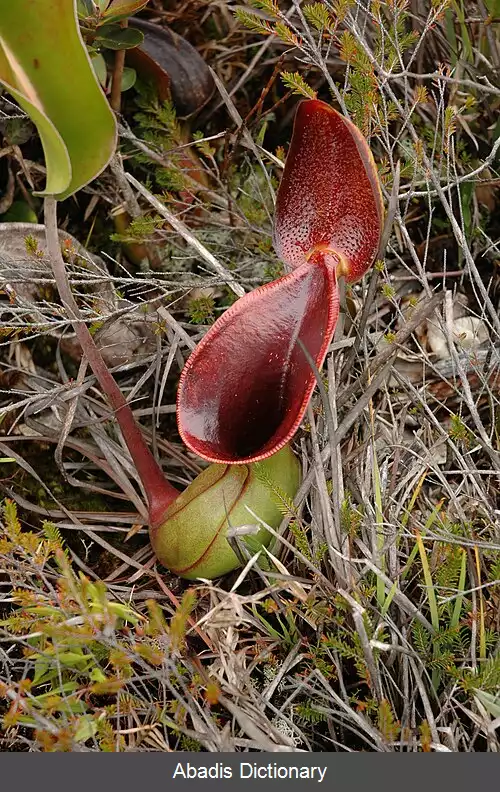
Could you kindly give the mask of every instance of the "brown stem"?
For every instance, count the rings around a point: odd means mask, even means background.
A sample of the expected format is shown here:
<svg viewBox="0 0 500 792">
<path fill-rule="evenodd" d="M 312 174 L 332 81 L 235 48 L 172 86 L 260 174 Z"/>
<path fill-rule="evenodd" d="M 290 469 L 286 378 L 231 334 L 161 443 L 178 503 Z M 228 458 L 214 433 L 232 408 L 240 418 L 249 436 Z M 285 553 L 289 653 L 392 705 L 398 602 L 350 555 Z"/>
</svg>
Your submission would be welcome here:
<svg viewBox="0 0 500 792">
<path fill-rule="evenodd" d="M 73 325 L 77 338 L 97 380 L 115 412 L 117 420 L 141 481 L 148 500 L 150 524 L 155 525 L 160 522 L 168 506 L 180 493 L 168 482 L 146 443 L 130 407 L 106 365 L 86 325 L 83 321 L 77 304 L 72 293 L 64 261 L 61 253 L 57 225 L 57 204 L 54 198 L 47 196 L 44 202 L 44 215 L 47 247 L 56 284 L 64 307 Z"/>
<path fill-rule="evenodd" d="M 121 102 L 122 84 L 125 60 L 126 50 L 122 49 L 115 52 L 114 65 L 112 77 L 110 98 L 109 102 L 112 109 L 117 113 L 119 113 L 121 108 Z M 125 28 L 128 24 L 126 20 L 121 23 L 121 27 Z"/>
</svg>

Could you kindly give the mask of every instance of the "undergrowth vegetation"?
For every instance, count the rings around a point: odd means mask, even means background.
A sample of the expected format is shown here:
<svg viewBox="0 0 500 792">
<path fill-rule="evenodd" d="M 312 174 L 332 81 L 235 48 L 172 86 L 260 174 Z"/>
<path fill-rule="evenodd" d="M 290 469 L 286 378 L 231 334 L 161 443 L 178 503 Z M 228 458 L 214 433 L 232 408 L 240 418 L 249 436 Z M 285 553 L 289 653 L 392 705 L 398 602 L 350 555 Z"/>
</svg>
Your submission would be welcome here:
<svg viewBox="0 0 500 792">
<path fill-rule="evenodd" d="M 0 523 L 0 741 L 1 750 L 70 751 L 268 750 L 273 751 L 498 751 L 500 747 L 500 334 L 499 207 L 500 9 L 497 2 L 341 0 L 307 3 L 267 0 L 234 6 L 213 0 L 184 3 L 152 1 L 142 15 L 187 36 L 215 72 L 215 95 L 188 121 L 141 78 L 121 96 L 120 155 L 97 181 L 59 207 L 60 226 L 76 239 L 63 245 L 80 309 L 170 481 L 184 487 L 200 470 L 201 461 L 185 450 L 175 428 L 175 392 L 183 363 L 214 320 L 243 293 L 282 274 L 272 247 L 272 214 L 298 96 L 319 96 L 358 124 L 371 146 L 382 183 L 388 219 L 382 257 L 361 283 L 343 290 L 341 316 L 316 395 L 293 445 L 303 467 L 303 483 L 293 503 L 268 480 L 284 519 L 269 551 L 257 551 L 243 569 L 213 583 L 181 581 L 156 564 L 148 541 L 143 493 L 115 422 L 85 363 L 58 298 L 40 240 L 23 225 L 15 242 L 0 236 L 0 485 L 3 502 Z M 31 191 L 44 183 L 41 149 L 31 124 L 5 94 L 0 97 L 2 222 L 39 220 L 42 206 Z"/>
</svg>

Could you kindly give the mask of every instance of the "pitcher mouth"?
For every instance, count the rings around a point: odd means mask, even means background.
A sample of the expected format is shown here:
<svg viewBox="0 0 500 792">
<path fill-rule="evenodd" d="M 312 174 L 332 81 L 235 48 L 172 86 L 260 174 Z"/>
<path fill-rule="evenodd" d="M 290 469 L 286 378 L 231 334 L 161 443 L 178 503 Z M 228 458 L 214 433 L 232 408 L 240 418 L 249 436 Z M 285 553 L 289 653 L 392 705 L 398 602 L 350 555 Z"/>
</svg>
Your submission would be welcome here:
<svg viewBox="0 0 500 792">
<path fill-rule="evenodd" d="M 303 265 L 279 280 L 258 289 L 238 301 L 210 330 L 188 361 L 182 374 L 178 395 L 178 426 L 182 439 L 191 450 L 209 461 L 233 464 L 244 464 L 264 459 L 275 453 L 288 442 L 299 426 L 315 385 L 315 377 L 301 346 L 308 350 L 317 367 L 321 367 L 338 317 L 338 292 L 334 267 L 326 265 L 322 251 L 318 250 L 314 264 L 305 261 Z M 218 369 L 221 375 L 214 381 L 214 374 Z"/>
</svg>

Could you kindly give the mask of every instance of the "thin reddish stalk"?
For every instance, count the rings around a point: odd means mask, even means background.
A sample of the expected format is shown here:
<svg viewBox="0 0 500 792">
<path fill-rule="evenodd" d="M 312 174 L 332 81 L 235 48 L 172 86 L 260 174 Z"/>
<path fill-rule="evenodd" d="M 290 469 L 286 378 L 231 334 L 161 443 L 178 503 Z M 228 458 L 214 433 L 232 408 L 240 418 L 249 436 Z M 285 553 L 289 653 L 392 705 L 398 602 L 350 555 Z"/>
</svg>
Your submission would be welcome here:
<svg viewBox="0 0 500 792">
<path fill-rule="evenodd" d="M 57 225 L 57 202 L 51 197 L 45 197 L 44 213 L 47 247 L 55 280 L 62 303 L 72 323 L 78 340 L 91 368 L 116 415 L 117 420 L 141 481 L 148 500 L 150 522 L 153 526 L 160 521 L 168 505 L 178 497 L 179 493 L 166 479 L 160 467 L 154 458 L 136 422 L 130 407 L 109 370 L 86 325 L 82 319 L 78 306 L 72 294 L 64 260 L 61 253 Z"/>
<path fill-rule="evenodd" d="M 121 103 L 121 99 L 122 85 L 124 70 L 126 50 L 121 50 L 115 51 L 114 65 L 112 78 L 110 100 L 110 106 L 116 113 L 120 113 Z M 128 25 L 128 20 L 123 20 L 120 25 L 124 30 Z"/>
</svg>

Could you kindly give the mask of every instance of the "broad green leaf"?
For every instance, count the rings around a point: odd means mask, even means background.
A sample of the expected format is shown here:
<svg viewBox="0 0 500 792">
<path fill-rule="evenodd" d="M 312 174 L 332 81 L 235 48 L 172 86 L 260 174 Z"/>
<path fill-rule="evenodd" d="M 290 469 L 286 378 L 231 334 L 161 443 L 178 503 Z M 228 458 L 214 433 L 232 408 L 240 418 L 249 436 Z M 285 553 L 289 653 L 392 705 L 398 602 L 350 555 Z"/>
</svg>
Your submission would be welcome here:
<svg viewBox="0 0 500 792">
<path fill-rule="evenodd" d="M 144 36 L 142 32 L 134 28 L 124 28 L 117 24 L 106 24 L 99 28 L 98 35 L 94 43 L 99 46 L 114 50 L 131 49 L 140 45 L 144 41 Z"/>
<path fill-rule="evenodd" d="M 0 81 L 29 115 L 37 127 L 43 145 L 47 169 L 47 180 L 44 192 L 62 200 L 92 181 L 108 164 L 116 146 L 116 123 L 106 99 L 100 88 L 80 33 L 76 17 L 76 0 L 0 0 Z"/>
<path fill-rule="evenodd" d="M 68 151 L 63 140 L 54 125 L 39 107 L 36 98 L 29 102 L 27 95 L 16 88 L 17 80 L 5 51 L 5 42 L 3 36 L 3 20 L 0 18 L 0 81 L 28 114 L 37 127 L 43 145 L 47 167 L 47 176 L 46 193 L 57 195 L 61 193 L 69 186 L 71 180 L 71 165 Z"/>
</svg>

